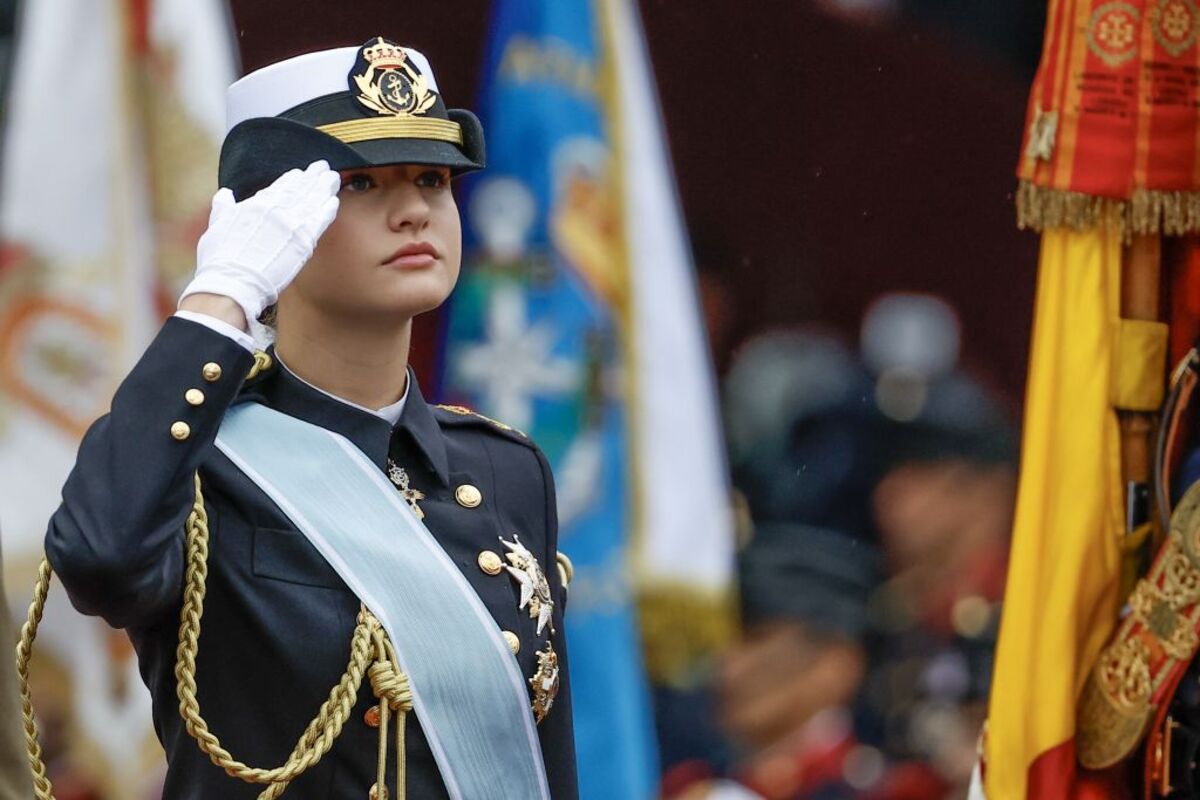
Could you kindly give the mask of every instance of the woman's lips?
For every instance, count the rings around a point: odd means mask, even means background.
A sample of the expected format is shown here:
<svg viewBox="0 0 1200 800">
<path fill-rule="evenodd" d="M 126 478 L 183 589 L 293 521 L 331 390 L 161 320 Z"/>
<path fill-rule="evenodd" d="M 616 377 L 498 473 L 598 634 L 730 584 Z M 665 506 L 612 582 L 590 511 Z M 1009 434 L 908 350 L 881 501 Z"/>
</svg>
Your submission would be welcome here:
<svg viewBox="0 0 1200 800">
<path fill-rule="evenodd" d="M 438 254 L 435 248 L 427 243 L 415 243 L 401 248 L 384 262 L 384 266 L 411 269 L 427 267 L 433 264 L 438 259 Z"/>
</svg>

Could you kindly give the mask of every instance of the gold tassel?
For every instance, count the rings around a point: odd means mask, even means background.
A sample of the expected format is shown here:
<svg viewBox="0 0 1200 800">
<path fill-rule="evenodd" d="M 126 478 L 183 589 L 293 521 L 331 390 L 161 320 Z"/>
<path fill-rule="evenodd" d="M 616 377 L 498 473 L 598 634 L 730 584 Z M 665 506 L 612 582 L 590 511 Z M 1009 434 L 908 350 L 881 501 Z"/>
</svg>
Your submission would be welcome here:
<svg viewBox="0 0 1200 800">
<path fill-rule="evenodd" d="M 705 664 L 707 659 L 731 643 L 737 630 L 737 609 L 732 591 L 705 591 L 683 584 L 646 587 L 638 592 L 637 603 L 642 644 L 647 671 L 654 682 L 674 686 L 686 686 L 694 683 L 696 668 Z"/>
<path fill-rule="evenodd" d="M 1134 235 L 1157 234 L 1176 236 L 1200 233 L 1200 192 L 1180 191 L 1136 190 L 1128 200 L 1099 197 L 1078 192 L 1042 187 L 1027 181 L 1020 181 L 1016 195 L 1017 221 L 1019 229 L 1030 229 L 1040 232 L 1046 229 L 1066 227 L 1079 231 L 1093 228 L 1104 222 L 1116 225 L 1127 242 Z"/>
</svg>

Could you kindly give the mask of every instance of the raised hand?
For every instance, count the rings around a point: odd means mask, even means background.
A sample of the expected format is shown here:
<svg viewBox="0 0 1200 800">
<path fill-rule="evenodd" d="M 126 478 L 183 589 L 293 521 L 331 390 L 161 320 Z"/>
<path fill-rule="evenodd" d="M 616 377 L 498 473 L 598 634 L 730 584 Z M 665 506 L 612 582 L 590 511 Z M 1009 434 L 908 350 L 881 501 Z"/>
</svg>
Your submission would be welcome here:
<svg viewBox="0 0 1200 800">
<path fill-rule="evenodd" d="M 208 228 L 198 242 L 196 274 L 179 299 L 200 293 L 229 297 L 241 307 L 248 320 L 256 319 L 264 308 L 274 303 L 311 256 L 319 238 L 336 217 L 341 176 L 324 161 L 315 161 L 304 170 L 292 169 L 250 198 L 237 202 L 229 189 L 222 188 L 214 195 Z"/>
</svg>

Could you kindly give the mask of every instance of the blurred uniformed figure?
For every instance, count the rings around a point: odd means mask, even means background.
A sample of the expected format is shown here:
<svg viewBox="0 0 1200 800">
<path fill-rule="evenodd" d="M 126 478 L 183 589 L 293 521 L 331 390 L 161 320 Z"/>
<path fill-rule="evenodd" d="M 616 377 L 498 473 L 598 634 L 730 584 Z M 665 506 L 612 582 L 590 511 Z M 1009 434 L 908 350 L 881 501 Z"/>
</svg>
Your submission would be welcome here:
<svg viewBox="0 0 1200 800">
<path fill-rule="evenodd" d="M 719 720 L 732 748 L 706 771 L 685 762 L 667 773 L 669 795 L 689 800 L 758 797 L 774 800 L 908 800 L 962 796 L 986 695 L 1013 488 L 1012 436 L 1004 416 L 979 385 L 957 370 L 959 331 L 950 307 L 929 296 L 897 295 L 880 300 L 865 319 L 861 353 L 854 353 L 827 336 L 811 332 L 776 332 L 744 346 L 726 379 L 725 399 L 735 484 L 744 496 L 753 528 L 738 559 L 744 634 L 725 659 L 714 689 Z"/>
<path fill-rule="evenodd" d="M 1008 538 L 1015 494 L 1015 439 L 1006 416 L 981 385 L 958 369 L 959 325 L 952 309 L 938 298 L 924 295 L 890 294 L 873 303 L 864 319 L 861 351 L 874 385 L 872 395 L 877 411 L 874 437 L 885 465 L 869 496 L 869 506 L 888 575 L 871 597 L 873 640 L 871 665 L 858 702 L 859 731 L 915 780 L 919 764 L 932 797 L 962 797 L 975 759 L 975 742 L 984 718 L 1006 568 Z"/>
<path fill-rule="evenodd" d="M 868 378 L 851 353 L 823 335 L 802 332 L 769 334 L 745 346 L 733 365 L 724 388 L 734 482 L 743 496 L 753 528 L 738 557 L 743 634 L 723 659 L 713 688 L 719 726 L 729 741 L 729 753 L 705 773 L 697 764 L 680 764 L 666 774 L 669 796 L 693 799 L 764 798 L 771 800 L 854 797 L 880 776 L 882 757 L 858 741 L 853 718 L 854 700 L 867 669 L 868 602 L 881 568 L 865 498 L 877 468 L 870 440 L 871 406 L 863 401 Z"/>
<path fill-rule="evenodd" d="M 154 723 L 167 755 L 166 798 L 269 797 L 322 798 L 577 797 L 563 616 L 571 565 L 558 554 L 554 486 L 545 456 L 523 433 L 462 408 L 427 404 L 407 362 L 413 316 L 440 306 L 459 276 L 461 235 L 450 178 L 484 166 L 481 124 L 470 112 L 446 108 L 424 55 L 377 37 L 364 45 L 311 53 L 264 67 L 229 89 L 229 124 L 209 226 L 199 244 L 196 274 L 180 304 L 84 439 L 47 536 L 47 554 L 77 608 L 129 631 L 154 702 Z M 260 316 L 276 328 L 275 346 L 256 356 L 248 330 Z"/>
</svg>

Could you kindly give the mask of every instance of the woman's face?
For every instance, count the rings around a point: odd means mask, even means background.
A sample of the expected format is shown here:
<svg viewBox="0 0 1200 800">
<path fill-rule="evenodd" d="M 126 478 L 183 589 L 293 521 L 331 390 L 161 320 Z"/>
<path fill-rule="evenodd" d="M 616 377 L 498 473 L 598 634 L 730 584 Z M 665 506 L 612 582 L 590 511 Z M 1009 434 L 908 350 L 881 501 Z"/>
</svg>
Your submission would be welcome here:
<svg viewBox="0 0 1200 800">
<path fill-rule="evenodd" d="M 447 299 L 457 280 L 461 259 L 461 222 L 451 190 L 449 168 L 412 165 L 395 165 L 341 171 L 340 205 L 336 218 L 319 240 L 312 257 L 280 299 L 285 309 L 292 297 L 325 314 L 365 321 L 371 318 L 404 320 L 438 307 Z"/>
</svg>

